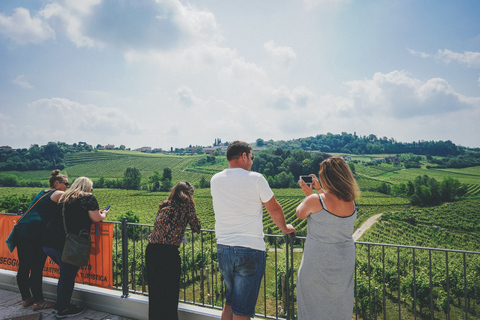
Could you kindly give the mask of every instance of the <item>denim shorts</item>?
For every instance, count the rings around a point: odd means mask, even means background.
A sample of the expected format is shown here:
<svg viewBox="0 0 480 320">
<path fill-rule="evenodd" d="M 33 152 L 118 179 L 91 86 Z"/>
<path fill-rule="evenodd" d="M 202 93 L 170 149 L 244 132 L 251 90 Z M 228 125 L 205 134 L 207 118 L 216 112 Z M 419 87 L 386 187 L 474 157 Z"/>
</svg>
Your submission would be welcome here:
<svg viewBox="0 0 480 320">
<path fill-rule="evenodd" d="M 253 318 L 255 315 L 255 307 L 257 300 L 262 278 L 265 272 L 266 258 L 265 251 L 261 251 L 243 247 L 233 247 L 217 244 L 217 253 L 220 270 L 224 279 L 226 290 L 226 304 L 230 305 L 233 313 L 240 316 L 248 316 Z"/>
</svg>

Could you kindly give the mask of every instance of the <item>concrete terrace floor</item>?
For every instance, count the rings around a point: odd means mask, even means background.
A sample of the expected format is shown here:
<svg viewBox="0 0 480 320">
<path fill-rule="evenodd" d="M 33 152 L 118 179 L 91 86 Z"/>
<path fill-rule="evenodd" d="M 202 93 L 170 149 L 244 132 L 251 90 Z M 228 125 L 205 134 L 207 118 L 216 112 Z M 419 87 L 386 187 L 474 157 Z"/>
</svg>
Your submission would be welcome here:
<svg viewBox="0 0 480 320">
<path fill-rule="evenodd" d="M 33 305 L 25 308 L 21 305 L 21 298 L 20 293 L 0 289 L 0 320 L 12 319 L 17 320 L 15 318 L 20 317 L 18 320 L 37 319 L 52 320 L 57 318 L 52 313 L 52 309 L 48 309 L 37 311 L 33 311 Z M 128 320 L 132 319 L 100 311 L 90 309 L 86 309 L 85 312 L 78 316 L 69 318 L 68 319 L 107 320 Z"/>
</svg>

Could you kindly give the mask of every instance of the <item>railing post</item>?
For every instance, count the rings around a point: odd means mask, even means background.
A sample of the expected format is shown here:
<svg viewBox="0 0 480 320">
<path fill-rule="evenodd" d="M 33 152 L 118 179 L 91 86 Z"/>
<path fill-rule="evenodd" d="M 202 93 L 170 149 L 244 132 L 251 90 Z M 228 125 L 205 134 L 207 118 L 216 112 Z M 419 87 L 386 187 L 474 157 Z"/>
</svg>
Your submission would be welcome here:
<svg viewBox="0 0 480 320">
<path fill-rule="evenodd" d="M 287 278 L 285 282 L 286 284 L 287 297 L 286 306 L 286 315 L 287 319 L 295 319 L 294 306 L 294 301 L 295 297 L 294 292 L 294 271 L 293 264 L 294 266 L 293 259 L 293 244 L 295 236 L 292 234 L 287 234 L 286 237 L 286 274 Z"/>
<path fill-rule="evenodd" d="M 121 298 L 127 298 L 129 294 L 128 273 L 128 229 L 127 218 L 123 216 L 122 221 L 122 294 Z"/>
</svg>

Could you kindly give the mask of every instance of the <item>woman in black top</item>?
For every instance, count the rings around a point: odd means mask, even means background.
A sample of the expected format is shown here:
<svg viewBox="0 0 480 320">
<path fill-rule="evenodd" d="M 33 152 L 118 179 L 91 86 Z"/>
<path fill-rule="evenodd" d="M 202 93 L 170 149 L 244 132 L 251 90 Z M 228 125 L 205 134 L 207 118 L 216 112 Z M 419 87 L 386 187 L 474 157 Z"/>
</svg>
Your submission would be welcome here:
<svg viewBox="0 0 480 320">
<path fill-rule="evenodd" d="M 180 284 L 181 265 L 181 261 L 178 249 L 182 241 L 187 224 L 189 224 L 193 231 L 199 233 L 201 228 L 199 220 L 195 212 L 195 205 L 193 199 L 194 188 L 190 183 L 182 181 L 173 187 L 168 198 L 160 203 L 154 225 L 153 231 L 148 238 L 149 243 L 146 248 L 145 259 L 148 282 L 149 300 L 149 319 L 161 320 L 159 319 L 172 320 L 178 319 L 178 304 Z"/>
<path fill-rule="evenodd" d="M 60 275 L 57 287 L 57 303 L 55 307 L 57 311 L 57 318 L 71 317 L 82 313 L 85 309 L 70 305 L 70 300 L 73 292 L 75 280 L 79 267 L 62 261 L 61 258 L 63 249 L 65 242 L 65 234 L 62 211 L 64 206 L 64 211 L 66 226 L 68 233 L 79 234 L 80 230 L 84 229 L 90 232 L 91 224 L 100 222 L 107 216 L 108 211 L 103 209 L 99 211 L 99 206 L 95 196 L 91 195 L 93 184 L 91 180 L 85 177 L 80 177 L 72 184 L 71 188 L 60 197 L 55 213 L 48 226 L 43 238 L 43 248 L 45 252 L 60 268 Z"/>
<path fill-rule="evenodd" d="M 57 202 L 68 186 L 68 178 L 57 170 L 53 170 L 49 180 L 50 189 L 43 190 L 38 193 L 33 200 L 30 206 L 26 216 L 19 221 L 17 227 L 17 251 L 19 263 L 19 268 L 17 274 L 17 282 L 22 298 L 22 306 L 27 307 L 34 304 L 33 309 L 35 311 L 42 309 L 53 308 L 54 302 L 45 300 L 43 296 L 42 283 L 44 265 L 47 257 L 42 248 L 42 237 L 45 230 L 46 226 L 54 212 Z"/>
</svg>

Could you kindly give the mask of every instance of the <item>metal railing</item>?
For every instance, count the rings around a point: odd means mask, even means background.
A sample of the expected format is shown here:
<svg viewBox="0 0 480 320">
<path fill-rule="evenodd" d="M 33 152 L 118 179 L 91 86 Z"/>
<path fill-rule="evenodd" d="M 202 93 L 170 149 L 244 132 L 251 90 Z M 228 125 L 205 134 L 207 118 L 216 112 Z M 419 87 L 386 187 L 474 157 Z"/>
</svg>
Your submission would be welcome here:
<svg viewBox="0 0 480 320">
<path fill-rule="evenodd" d="M 354 319 L 480 319 L 480 252 L 361 242 L 356 242 L 355 296 Z M 296 278 L 301 259 L 306 238 L 281 235 L 265 235 L 267 250 L 267 265 L 257 303 L 256 316 L 270 319 L 296 319 Z M 222 309 L 224 301 L 224 287 L 217 265 L 215 234 L 213 230 L 202 230 L 199 235 L 187 230 L 188 241 L 180 247 L 182 262 L 181 289 L 181 302 L 212 308 Z M 125 220 L 121 223 L 116 223 L 114 230 L 114 251 L 113 260 L 114 288 L 122 289 L 124 299 L 131 293 L 148 295 L 148 282 L 146 278 L 144 255 L 148 234 L 152 232 L 153 225 L 129 223 Z"/>
</svg>

